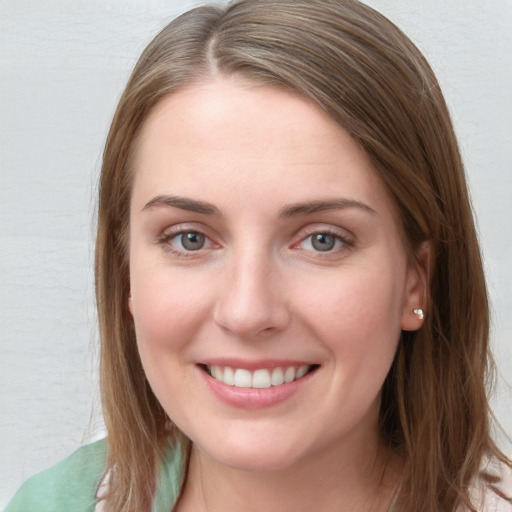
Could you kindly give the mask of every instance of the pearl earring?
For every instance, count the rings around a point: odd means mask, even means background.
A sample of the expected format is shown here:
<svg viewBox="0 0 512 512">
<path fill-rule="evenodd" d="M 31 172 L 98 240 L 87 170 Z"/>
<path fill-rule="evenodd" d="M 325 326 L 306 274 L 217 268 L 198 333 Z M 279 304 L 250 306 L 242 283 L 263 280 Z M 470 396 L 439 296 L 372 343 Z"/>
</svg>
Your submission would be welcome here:
<svg viewBox="0 0 512 512">
<path fill-rule="evenodd" d="M 416 316 L 417 315 L 420 320 L 423 320 L 424 318 L 424 313 L 422 309 L 414 309 L 413 312 Z"/>
</svg>

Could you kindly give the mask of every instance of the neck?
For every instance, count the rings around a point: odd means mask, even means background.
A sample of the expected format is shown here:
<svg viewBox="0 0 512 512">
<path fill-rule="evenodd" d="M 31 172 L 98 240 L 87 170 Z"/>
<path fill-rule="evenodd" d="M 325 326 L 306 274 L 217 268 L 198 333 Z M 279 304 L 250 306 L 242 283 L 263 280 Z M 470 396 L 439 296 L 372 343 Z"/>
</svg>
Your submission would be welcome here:
<svg viewBox="0 0 512 512">
<path fill-rule="evenodd" d="M 269 471 L 247 471 L 228 467 L 214 460 L 198 447 L 193 446 L 184 491 L 175 511 L 180 512 L 218 512 L 228 510 L 236 510 L 240 512 L 259 512 L 263 510 L 279 510 L 283 512 L 330 512 L 371 510 L 375 512 L 387 512 L 396 492 L 400 476 L 400 461 L 380 445 L 378 433 L 369 438 L 356 432 L 347 443 L 336 447 L 330 446 L 322 452 L 316 452 L 314 457 L 306 457 L 284 469 Z"/>
</svg>

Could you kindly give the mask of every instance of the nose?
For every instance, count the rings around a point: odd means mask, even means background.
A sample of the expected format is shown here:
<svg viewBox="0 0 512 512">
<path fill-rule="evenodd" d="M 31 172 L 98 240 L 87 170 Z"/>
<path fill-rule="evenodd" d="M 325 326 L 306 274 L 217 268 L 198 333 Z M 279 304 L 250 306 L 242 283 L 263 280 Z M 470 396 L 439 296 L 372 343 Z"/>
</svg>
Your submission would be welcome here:
<svg viewBox="0 0 512 512">
<path fill-rule="evenodd" d="M 283 284 L 276 264 L 272 264 L 271 257 L 254 252 L 250 252 L 244 256 L 233 256 L 232 262 L 223 273 L 217 301 L 214 310 L 214 321 L 224 330 L 238 337 L 249 339 L 268 337 L 285 329 L 290 320 L 290 311 L 286 299 L 286 288 Z"/>
</svg>

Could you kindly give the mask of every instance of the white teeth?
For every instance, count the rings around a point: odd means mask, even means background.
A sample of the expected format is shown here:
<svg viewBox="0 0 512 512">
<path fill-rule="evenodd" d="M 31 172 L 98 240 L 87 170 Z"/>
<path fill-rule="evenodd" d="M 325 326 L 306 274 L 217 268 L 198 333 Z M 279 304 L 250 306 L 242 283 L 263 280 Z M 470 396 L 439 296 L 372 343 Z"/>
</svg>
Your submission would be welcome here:
<svg viewBox="0 0 512 512">
<path fill-rule="evenodd" d="M 271 382 L 272 386 L 276 386 L 281 385 L 284 383 L 284 376 L 282 368 L 277 367 L 273 370 L 271 378 Z"/>
<path fill-rule="evenodd" d="M 289 383 L 293 381 L 295 378 L 296 373 L 296 369 L 293 367 L 288 367 L 285 372 L 284 375 L 284 379 L 285 383 Z"/>
<path fill-rule="evenodd" d="M 253 374 L 252 379 L 252 387 L 257 388 L 267 388 L 271 387 L 271 383 L 270 372 L 265 369 L 256 370 Z"/>
<path fill-rule="evenodd" d="M 304 376 L 307 372 L 309 368 L 307 365 L 306 365 L 299 367 L 299 368 L 296 373 L 296 377 L 294 378 L 298 379 Z"/>
<path fill-rule="evenodd" d="M 246 369 L 226 367 L 222 367 L 217 365 L 207 366 L 210 375 L 216 380 L 222 382 L 227 385 L 243 388 L 268 388 L 272 386 L 279 386 L 283 384 L 292 382 L 305 376 L 311 367 L 310 365 L 303 365 L 299 367 L 290 366 L 285 368 L 279 367 L 272 369 L 259 369 L 252 372 Z"/>
<path fill-rule="evenodd" d="M 212 366 L 210 370 L 212 374 L 213 377 L 217 380 L 222 381 L 223 379 L 223 371 L 221 367 L 217 366 Z"/>
<path fill-rule="evenodd" d="M 229 367 L 225 367 L 223 377 L 223 379 L 216 379 L 223 382 L 228 385 L 233 386 L 234 384 L 234 373 L 233 369 Z"/>
<path fill-rule="evenodd" d="M 245 369 L 236 369 L 234 376 L 234 386 L 238 387 L 247 388 L 252 387 L 252 376 L 250 371 Z"/>
</svg>

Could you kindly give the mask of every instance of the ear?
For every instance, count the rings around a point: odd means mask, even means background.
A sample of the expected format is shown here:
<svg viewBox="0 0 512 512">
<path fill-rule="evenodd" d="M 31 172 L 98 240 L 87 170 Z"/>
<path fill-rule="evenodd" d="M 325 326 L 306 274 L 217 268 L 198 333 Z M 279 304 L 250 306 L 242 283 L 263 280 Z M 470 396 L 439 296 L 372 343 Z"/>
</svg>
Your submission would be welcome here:
<svg viewBox="0 0 512 512">
<path fill-rule="evenodd" d="M 130 312 L 130 313 L 133 317 L 133 308 L 131 292 L 130 292 L 128 296 L 128 308 Z"/>
<path fill-rule="evenodd" d="M 409 263 L 402 316 L 401 326 L 403 330 L 410 331 L 418 330 L 423 323 L 423 318 L 427 313 L 426 309 L 427 305 L 427 292 L 429 284 L 429 273 L 431 257 L 431 246 L 429 242 L 423 242 L 418 249 Z"/>
</svg>

